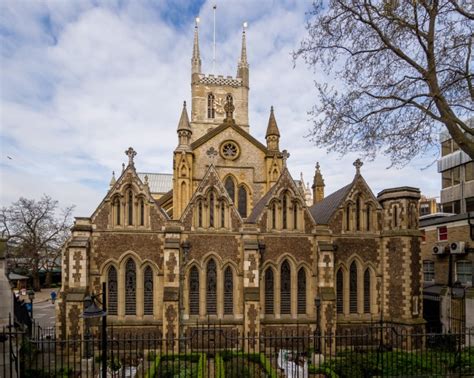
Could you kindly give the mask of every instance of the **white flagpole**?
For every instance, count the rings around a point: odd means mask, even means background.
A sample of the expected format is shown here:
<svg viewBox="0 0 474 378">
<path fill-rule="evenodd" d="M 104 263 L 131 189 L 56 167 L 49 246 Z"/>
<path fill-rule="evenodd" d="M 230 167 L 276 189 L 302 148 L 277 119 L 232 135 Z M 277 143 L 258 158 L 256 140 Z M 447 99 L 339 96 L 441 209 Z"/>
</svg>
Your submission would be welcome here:
<svg viewBox="0 0 474 378">
<path fill-rule="evenodd" d="M 213 18 L 214 22 L 213 29 L 213 66 L 212 70 L 215 75 L 215 70 L 216 52 L 216 10 L 217 6 L 218 5 L 214 4 L 213 9 Z"/>
</svg>

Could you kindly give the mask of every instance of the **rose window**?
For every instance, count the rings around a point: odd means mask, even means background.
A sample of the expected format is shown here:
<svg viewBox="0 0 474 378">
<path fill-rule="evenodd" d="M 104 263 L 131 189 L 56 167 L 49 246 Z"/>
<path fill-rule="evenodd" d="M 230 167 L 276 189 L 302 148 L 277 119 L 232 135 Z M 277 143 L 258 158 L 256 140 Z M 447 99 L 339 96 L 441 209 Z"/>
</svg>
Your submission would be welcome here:
<svg viewBox="0 0 474 378">
<path fill-rule="evenodd" d="M 232 160 L 237 158 L 239 153 L 239 149 L 237 145 L 233 142 L 226 142 L 222 145 L 221 150 L 221 155 L 226 159 Z"/>
</svg>

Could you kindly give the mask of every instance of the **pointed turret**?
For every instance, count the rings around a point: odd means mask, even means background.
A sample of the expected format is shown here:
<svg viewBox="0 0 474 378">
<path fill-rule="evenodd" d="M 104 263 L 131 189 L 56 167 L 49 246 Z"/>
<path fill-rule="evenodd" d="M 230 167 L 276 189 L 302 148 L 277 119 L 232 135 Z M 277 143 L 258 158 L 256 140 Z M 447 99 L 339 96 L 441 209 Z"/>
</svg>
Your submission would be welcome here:
<svg viewBox="0 0 474 378">
<path fill-rule="evenodd" d="M 192 61 L 192 82 L 196 82 L 194 81 L 197 80 L 197 76 L 201 73 L 201 61 L 199 47 L 198 28 L 199 18 L 196 18 L 195 29 L 194 34 L 193 53 L 191 63 Z"/>
<path fill-rule="evenodd" d="M 243 25 L 242 38 L 241 56 L 238 63 L 237 78 L 241 78 L 243 82 L 244 86 L 249 87 L 249 66 L 247 61 L 246 38 L 246 30 L 247 24 L 246 21 Z"/>
<path fill-rule="evenodd" d="M 320 202 L 324 199 L 324 189 L 325 185 L 324 180 L 321 173 L 320 168 L 319 162 L 316 163 L 315 172 L 312 188 L 313 192 L 313 204 Z"/>
<path fill-rule="evenodd" d="M 267 148 L 271 151 L 279 151 L 279 141 L 280 135 L 276 120 L 274 114 L 273 106 L 271 106 L 271 110 L 266 133 Z"/>
<path fill-rule="evenodd" d="M 178 126 L 177 130 L 179 139 L 179 144 L 178 148 L 182 148 L 189 147 L 192 133 L 192 131 L 189 120 L 187 112 L 186 103 L 186 101 L 183 102 L 183 107 Z"/>
<path fill-rule="evenodd" d="M 113 171 L 112 173 L 112 177 L 110 182 L 109 185 L 111 187 L 113 187 L 115 184 L 116 183 L 115 172 Z"/>
</svg>

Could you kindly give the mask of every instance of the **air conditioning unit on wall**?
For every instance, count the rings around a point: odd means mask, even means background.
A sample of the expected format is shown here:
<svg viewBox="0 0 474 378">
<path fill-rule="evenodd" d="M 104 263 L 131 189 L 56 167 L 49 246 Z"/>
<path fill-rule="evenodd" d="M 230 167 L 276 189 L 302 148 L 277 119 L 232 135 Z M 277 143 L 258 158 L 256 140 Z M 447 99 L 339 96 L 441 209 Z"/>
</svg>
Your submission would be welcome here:
<svg viewBox="0 0 474 378">
<path fill-rule="evenodd" d="M 444 254 L 445 250 L 445 245 L 443 244 L 435 244 L 432 248 L 432 254 L 435 255 L 440 255 Z"/>
<path fill-rule="evenodd" d="M 454 242 L 450 243 L 450 250 L 451 254 L 461 254 L 465 253 L 465 242 L 463 241 L 456 241 L 458 242 Z"/>
</svg>

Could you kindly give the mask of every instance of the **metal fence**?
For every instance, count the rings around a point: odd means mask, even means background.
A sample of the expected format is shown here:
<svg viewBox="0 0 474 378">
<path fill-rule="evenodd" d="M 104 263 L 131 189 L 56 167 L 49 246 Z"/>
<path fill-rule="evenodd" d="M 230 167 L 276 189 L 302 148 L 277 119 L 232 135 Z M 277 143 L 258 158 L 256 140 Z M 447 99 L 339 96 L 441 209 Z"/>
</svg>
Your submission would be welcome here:
<svg viewBox="0 0 474 378">
<path fill-rule="evenodd" d="M 261 335 L 243 334 L 234 328 L 220 324 L 198 324 L 186 328 L 183 338 L 167 339 L 151 332 L 142 335 L 107 327 L 106 360 L 103 359 L 101 339 L 94 334 L 82 338 L 62 340 L 57 339 L 53 330 L 34 327 L 30 335 L 12 328 L 4 328 L 0 344 L 1 362 L 0 376 L 5 377 L 62 377 L 102 377 L 102 367 L 105 360 L 107 377 L 194 377 L 198 378 L 205 377 L 300 377 L 417 377 L 474 376 L 474 332 L 442 334 L 421 333 L 417 334 L 390 324 L 374 324 L 367 328 L 350 329 L 334 334 L 321 335 L 306 328 L 298 329 L 272 328 L 267 326 Z"/>
</svg>

